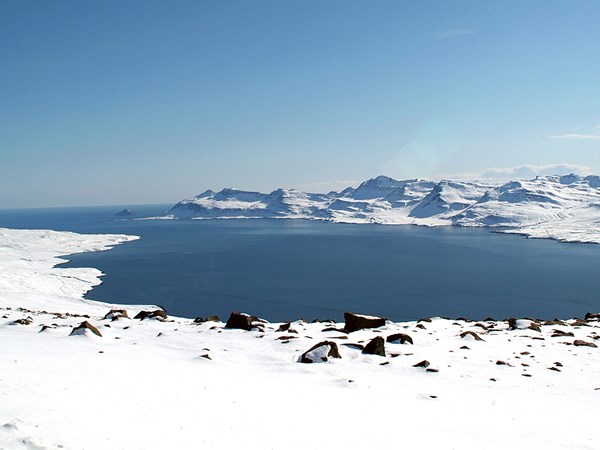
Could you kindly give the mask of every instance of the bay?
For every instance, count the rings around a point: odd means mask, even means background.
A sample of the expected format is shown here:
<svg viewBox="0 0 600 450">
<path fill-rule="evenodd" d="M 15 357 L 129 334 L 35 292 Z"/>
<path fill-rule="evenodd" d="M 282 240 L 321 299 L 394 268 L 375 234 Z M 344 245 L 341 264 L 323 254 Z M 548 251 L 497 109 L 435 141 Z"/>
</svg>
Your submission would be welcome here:
<svg viewBox="0 0 600 450">
<path fill-rule="evenodd" d="M 0 226 L 14 228 L 42 228 L 89 233 L 121 233 L 138 235 L 143 238 L 108 251 L 70 255 L 67 267 L 96 267 L 106 274 L 102 283 L 87 294 L 87 298 L 113 303 L 162 305 L 170 314 L 188 317 L 217 314 L 224 320 L 232 310 L 244 311 L 273 321 L 324 318 L 340 320 L 345 310 L 386 316 L 394 320 L 409 320 L 434 316 L 481 318 L 491 316 L 499 319 L 507 317 L 567 318 L 584 315 L 588 311 L 600 311 L 600 246 L 587 244 L 568 244 L 493 233 L 488 230 L 439 227 L 360 225 L 298 220 L 134 220 L 118 218 L 113 215 L 124 206 L 134 210 L 137 217 L 160 215 L 169 205 L 122 206 L 0 211 Z"/>
</svg>

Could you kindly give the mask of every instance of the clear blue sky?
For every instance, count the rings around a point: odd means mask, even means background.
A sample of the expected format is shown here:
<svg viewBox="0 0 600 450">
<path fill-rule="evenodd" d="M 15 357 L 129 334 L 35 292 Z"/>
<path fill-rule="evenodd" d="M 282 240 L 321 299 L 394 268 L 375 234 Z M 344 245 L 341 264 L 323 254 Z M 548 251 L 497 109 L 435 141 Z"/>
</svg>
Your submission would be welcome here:
<svg viewBox="0 0 600 450">
<path fill-rule="evenodd" d="M 234 187 L 267 191 L 282 186 L 322 192 L 383 173 L 396 178 L 507 175 L 570 170 L 555 164 L 572 164 L 575 170 L 600 173 L 600 1 L 347 1 L 223 1 L 107 1 L 51 1 L 3 0 L 0 6 L 0 208 L 46 206 L 174 202 L 211 188 Z"/>
</svg>

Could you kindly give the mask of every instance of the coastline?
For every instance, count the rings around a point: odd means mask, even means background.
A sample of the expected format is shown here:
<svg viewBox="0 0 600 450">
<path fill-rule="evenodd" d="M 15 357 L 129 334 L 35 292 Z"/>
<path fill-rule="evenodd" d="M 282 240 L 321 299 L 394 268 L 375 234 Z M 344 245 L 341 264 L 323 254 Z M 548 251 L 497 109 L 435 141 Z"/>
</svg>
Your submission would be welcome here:
<svg viewBox="0 0 600 450">
<path fill-rule="evenodd" d="M 341 331 L 345 324 L 295 321 L 284 331 L 281 323 L 264 323 L 249 330 L 227 329 L 223 321 L 195 323 L 192 319 L 173 317 L 139 320 L 132 317 L 147 307 L 110 305 L 81 299 L 102 274 L 95 269 L 63 269 L 55 267 L 68 252 L 105 250 L 133 238 L 121 235 L 79 235 L 75 233 L 0 229 L 0 245 L 4 250 L 0 268 L 0 394 L 0 448 L 234 448 L 241 435 L 249 436 L 246 448 L 322 448 L 340 445 L 346 448 L 396 448 L 403 444 L 445 448 L 504 448 L 508 438 L 513 448 L 598 448 L 600 433 L 595 425 L 595 409 L 600 396 L 599 348 L 574 344 L 576 340 L 599 345 L 600 322 L 595 318 L 548 323 L 521 319 L 511 324 L 502 320 L 471 321 L 434 318 L 408 322 L 387 322 L 381 327 L 350 332 Z M 321 341 L 336 342 L 341 357 L 319 364 L 301 364 L 299 356 Z M 387 338 L 400 332 L 411 337 L 414 343 L 384 342 L 385 356 L 364 354 L 359 348 L 377 337 Z M 71 335 L 84 320 L 96 327 L 102 336 L 87 332 Z M 128 309 L 129 318 L 104 318 L 115 307 Z M 413 367 L 426 359 L 428 367 Z"/>
</svg>

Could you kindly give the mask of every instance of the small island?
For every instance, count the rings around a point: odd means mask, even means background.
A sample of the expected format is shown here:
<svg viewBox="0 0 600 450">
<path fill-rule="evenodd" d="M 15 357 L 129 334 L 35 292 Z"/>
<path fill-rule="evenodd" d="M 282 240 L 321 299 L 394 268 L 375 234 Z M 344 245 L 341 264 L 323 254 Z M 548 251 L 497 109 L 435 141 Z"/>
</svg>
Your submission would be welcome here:
<svg viewBox="0 0 600 450">
<path fill-rule="evenodd" d="M 128 209 L 122 209 L 122 210 L 116 213 L 115 216 L 123 217 L 127 217 L 135 215 L 136 214 L 132 211 Z"/>
</svg>

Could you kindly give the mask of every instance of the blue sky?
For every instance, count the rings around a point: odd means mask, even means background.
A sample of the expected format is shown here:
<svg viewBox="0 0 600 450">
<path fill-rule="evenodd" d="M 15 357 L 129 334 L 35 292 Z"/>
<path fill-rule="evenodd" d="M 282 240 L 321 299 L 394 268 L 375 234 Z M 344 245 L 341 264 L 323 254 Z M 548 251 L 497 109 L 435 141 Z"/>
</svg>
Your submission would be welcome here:
<svg viewBox="0 0 600 450">
<path fill-rule="evenodd" d="M 79 205 L 174 202 L 206 190 L 229 186 L 266 191 L 282 186 L 322 192 L 382 174 L 397 178 L 486 177 L 516 177 L 556 171 L 600 172 L 600 1 L 568 1 L 315 1 L 43 1 L 9 0 L 0 2 L 0 208 Z"/>
</svg>

